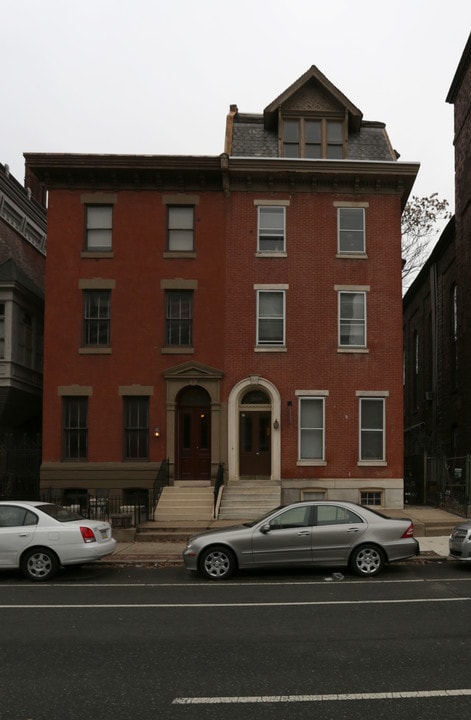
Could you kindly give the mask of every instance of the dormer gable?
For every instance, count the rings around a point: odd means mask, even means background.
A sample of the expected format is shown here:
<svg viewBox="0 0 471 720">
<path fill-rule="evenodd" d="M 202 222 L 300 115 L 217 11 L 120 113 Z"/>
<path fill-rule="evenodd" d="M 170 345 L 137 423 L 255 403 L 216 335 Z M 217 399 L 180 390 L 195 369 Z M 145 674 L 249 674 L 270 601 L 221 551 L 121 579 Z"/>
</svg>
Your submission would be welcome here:
<svg viewBox="0 0 471 720">
<path fill-rule="evenodd" d="M 264 109 L 263 117 L 265 130 L 277 131 L 280 157 L 304 158 L 315 159 L 324 158 L 341 159 L 347 156 L 347 146 L 349 133 L 359 131 L 363 116 L 361 111 L 339 90 L 324 76 L 316 66 L 312 67 Z"/>
</svg>

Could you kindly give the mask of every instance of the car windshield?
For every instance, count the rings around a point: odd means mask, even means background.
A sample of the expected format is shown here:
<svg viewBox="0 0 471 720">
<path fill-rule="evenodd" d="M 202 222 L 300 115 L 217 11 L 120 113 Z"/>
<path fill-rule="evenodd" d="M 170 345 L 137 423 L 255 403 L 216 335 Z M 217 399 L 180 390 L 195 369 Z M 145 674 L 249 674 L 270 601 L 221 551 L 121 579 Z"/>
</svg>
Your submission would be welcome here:
<svg viewBox="0 0 471 720">
<path fill-rule="evenodd" d="M 54 519 L 60 522 L 70 522 L 82 519 L 84 517 L 79 514 L 75 512 L 72 512 L 63 507 L 53 504 L 45 504 L 37 506 L 37 508 Z"/>
</svg>

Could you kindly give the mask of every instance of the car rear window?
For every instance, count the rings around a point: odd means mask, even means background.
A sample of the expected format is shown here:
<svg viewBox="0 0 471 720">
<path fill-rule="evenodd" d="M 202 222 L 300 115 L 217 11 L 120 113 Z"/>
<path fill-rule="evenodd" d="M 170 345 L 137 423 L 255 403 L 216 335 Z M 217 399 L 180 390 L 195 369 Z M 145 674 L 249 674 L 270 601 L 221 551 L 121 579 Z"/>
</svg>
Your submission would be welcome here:
<svg viewBox="0 0 471 720">
<path fill-rule="evenodd" d="M 63 507 L 53 504 L 45 504 L 37 506 L 39 510 L 48 515 L 52 518 L 60 522 L 70 522 L 82 519 L 83 516 L 75 512 L 70 511 Z"/>
</svg>

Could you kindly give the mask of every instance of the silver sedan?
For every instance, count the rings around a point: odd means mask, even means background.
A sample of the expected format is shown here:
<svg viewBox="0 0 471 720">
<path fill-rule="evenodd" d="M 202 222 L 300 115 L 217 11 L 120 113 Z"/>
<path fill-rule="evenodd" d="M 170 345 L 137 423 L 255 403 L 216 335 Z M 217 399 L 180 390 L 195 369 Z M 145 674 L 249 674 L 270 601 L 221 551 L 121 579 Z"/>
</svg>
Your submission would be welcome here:
<svg viewBox="0 0 471 720">
<path fill-rule="evenodd" d="M 449 546 L 450 556 L 456 559 L 466 562 L 471 562 L 471 520 L 464 520 L 461 522 L 452 529 L 449 539 Z"/>
<path fill-rule="evenodd" d="M 326 566 L 334 568 L 349 567 L 359 575 L 370 577 L 380 572 L 385 563 L 406 559 L 419 554 L 419 546 L 413 535 L 413 523 L 408 519 L 393 519 L 355 503 L 319 501 L 297 503 L 275 509 L 260 519 L 237 526 L 208 531 L 190 538 L 182 556 L 188 571 L 197 571 L 210 580 L 222 580 L 228 578 L 238 569 L 264 568 L 275 567 Z"/>
</svg>

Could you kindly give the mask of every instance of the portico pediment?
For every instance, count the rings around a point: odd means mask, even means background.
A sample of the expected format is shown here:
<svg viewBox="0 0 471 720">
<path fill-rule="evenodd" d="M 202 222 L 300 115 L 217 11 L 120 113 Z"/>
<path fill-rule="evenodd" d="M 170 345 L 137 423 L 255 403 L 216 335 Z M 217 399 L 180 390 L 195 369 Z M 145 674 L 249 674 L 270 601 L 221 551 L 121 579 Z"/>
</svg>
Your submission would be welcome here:
<svg viewBox="0 0 471 720">
<path fill-rule="evenodd" d="M 166 380 L 185 380 L 189 381 L 193 380 L 221 380 L 224 374 L 222 371 L 202 363 L 190 361 L 167 369 L 163 374 Z"/>
</svg>

